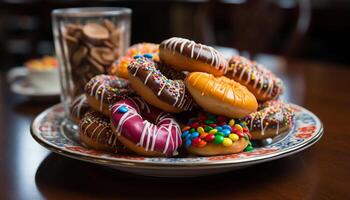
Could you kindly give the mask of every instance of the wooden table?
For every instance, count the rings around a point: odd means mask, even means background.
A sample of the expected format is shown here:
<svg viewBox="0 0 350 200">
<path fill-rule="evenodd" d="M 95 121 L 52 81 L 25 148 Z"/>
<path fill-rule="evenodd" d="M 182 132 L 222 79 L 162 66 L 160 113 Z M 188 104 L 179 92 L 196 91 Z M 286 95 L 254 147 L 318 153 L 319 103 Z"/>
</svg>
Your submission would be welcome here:
<svg viewBox="0 0 350 200">
<path fill-rule="evenodd" d="M 187 199 L 272 199 L 350 199 L 350 89 L 350 66 L 340 66 L 329 64 L 293 60 L 286 62 L 284 67 L 280 67 L 278 72 L 283 78 L 288 89 L 285 97 L 292 102 L 304 106 L 318 115 L 324 124 L 325 133 L 322 139 L 312 147 L 300 153 L 281 159 L 224 174 L 197 178 L 175 179 L 142 177 L 115 171 L 92 164 L 74 160 L 49 152 L 34 141 L 31 137 L 29 131 L 30 123 L 36 115 L 55 102 L 34 102 L 22 97 L 12 94 L 9 90 L 3 73 L 0 77 L 0 168 L 0 199 L 87 199 L 91 198 L 116 199 L 141 199 L 147 197 L 154 199 L 182 198 Z"/>
</svg>

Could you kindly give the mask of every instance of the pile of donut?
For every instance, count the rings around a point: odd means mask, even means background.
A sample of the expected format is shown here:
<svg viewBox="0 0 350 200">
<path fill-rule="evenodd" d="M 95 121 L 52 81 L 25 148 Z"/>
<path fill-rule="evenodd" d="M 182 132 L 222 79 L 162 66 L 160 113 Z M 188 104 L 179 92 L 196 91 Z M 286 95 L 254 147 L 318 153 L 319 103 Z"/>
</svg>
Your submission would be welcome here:
<svg viewBox="0 0 350 200">
<path fill-rule="evenodd" d="M 151 43 L 140 43 L 129 47 L 125 56 L 118 59 L 109 69 L 109 74 L 102 74 L 94 77 L 85 85 L 85 93 L 73 101 L 71 111 L 71 117 L 79 126 L 79 134 L 82 143 L 89 147 L 116 153 L 134 153 L 145 156 L 175 156 L 179 153 L 204 156 L 222 155 L 254 150 L 251 141 L 256 141 L 272 138 L 291 129 L 293 122 L 293 112 L 289 105 L 278 100 L 283 91 L 283 82 L 262 65 L 239 56 L 235 56 L 228 60 L 214 48 L 183 38 L 174 37 L 163 41 L 160 45 Z"/>
</svg>

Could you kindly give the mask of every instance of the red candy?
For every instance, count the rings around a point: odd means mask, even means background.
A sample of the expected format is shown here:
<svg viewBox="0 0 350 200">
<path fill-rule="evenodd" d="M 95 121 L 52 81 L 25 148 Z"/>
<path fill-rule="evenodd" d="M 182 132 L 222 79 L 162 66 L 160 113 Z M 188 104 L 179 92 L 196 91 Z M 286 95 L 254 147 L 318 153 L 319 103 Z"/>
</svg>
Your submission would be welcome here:
<svg viewBox="0 0 350 200">
<path fill-rule="evenodd" d="M 250 132 L 248 131 L 249 132 L 245 132 L 245 133 L 249 138 L 250 140 L 251 138 L 252 137 Z"/>
<path fill-rule="evenodd" d="M 244 133 L 239 131 L 235 132 L 239 137 L 244 137 Z"/>
<path fill-rule="evenodd" d="M 199 113 L 198 115 L 198 119 L 201 121 L 203 121 L 207 119 L 207 118 L 203 113 Z"/>
<path fill-rule="evenodd" d="M 215 135 L 213 134 L 208 134 L 204 139 L 209 142 L 215 139 Z"/>
<path fill-rule="evenodd" d="M 217 126 L 214 122 L 213 124 L 209 124 L 209 126 L 213 127 L 213 128 Z"/>
<path fill-rule="evenodd" d="M 217 116 L 217 121 L 221 122 L 225 122 L 226 125 L 227 118 L 224 116 Z"/>
<path fill-rule="evenodd" d="M 193 129 L 194 127 L 195 129 L 199 127 L 199 123 L 197 122 L 196 122 L 191 125 Z"/>
<path fill-rule="evenodd" d="M 225 122 L 219 122 L 218 125 L 221 126 L 228 124 Z"/>
<path fill-rule="evenodd" d="M 196 137 L 198 138 L 194 138 L 192 141 L 192 146 L 196 146 L 199 145 L 202 140 L 200 137 Z"/>
<path fill-rule="evenodd" d="M 249 128 L 244 127 L 246 128 L 243 128 L 243 132 L 245 132 L 245 133 L 250 131 L 247 129 Z"/>
</svg>

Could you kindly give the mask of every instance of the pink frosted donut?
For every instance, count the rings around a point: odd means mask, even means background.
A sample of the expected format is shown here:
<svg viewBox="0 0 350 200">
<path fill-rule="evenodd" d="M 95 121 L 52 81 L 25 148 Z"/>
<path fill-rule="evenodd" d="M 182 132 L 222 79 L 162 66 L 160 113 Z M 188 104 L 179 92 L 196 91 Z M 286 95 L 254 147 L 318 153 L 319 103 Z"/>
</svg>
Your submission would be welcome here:
<svg viewBox="0 0 350 200">
<path fill-rule="evenodd" d="M 141 98 L 132 98 L 119 101 L 111 107 L 112 128 L 115 134 L 117 134 L 118 139 L 129 149 L 141 155 L 150 156 L 171 156 L 177 154 L 177 148 L 181 146 L 181 131 L 179 125 L 171 115 L 160 110 L 159 109 L 149 105 Z"/>
</svg>

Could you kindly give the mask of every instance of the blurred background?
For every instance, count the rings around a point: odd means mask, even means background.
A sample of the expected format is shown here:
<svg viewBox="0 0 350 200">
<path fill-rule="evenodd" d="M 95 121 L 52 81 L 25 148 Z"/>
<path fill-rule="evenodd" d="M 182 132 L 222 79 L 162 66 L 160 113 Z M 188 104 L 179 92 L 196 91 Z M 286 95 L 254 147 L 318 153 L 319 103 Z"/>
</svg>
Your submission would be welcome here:
<svg viewBox="0 0 350 200">
<path fill-rule="evenodd" d="M 0 57 L 1 71 L 6 71 L 12 66 L 20 65 L 28 59 L 47 55 L 54 55 L 51 26 L 51 11 L 56 8 L 95 6 L 119 6 L 128 7 L 133 10 L 132 21 L 132 43 L 145 41 L 150 42 L 159 42 L 171 36 L 182 36 L 205 44 L 233 47 L 242 52 L 248 52 L 252 56 L 260 53 L 264 53 L 343 64 L 349 64 L 347 46 L 349 45 L 350 23 L 350 1 L 346 0 L 163 0 L 127 1 L 109 0 L 105 1 L 51 0 L 0 0 Z"/>
</svg>

